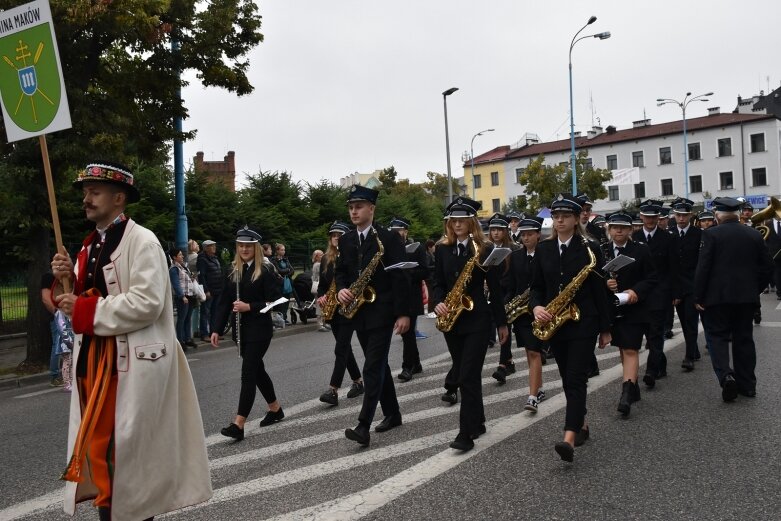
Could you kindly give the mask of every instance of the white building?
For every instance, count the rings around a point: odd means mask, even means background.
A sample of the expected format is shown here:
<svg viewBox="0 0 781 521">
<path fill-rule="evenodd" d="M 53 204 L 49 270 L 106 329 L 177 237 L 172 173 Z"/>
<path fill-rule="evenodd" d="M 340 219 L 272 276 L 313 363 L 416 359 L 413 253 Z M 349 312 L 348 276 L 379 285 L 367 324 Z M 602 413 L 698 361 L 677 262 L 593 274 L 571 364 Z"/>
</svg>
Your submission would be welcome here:
<svg viewBox="0 0 781 521">
<path fill-rule="evenodd" d="M 706 117 L 687 119 L 687 132 L 689 156 L 688 181 L 688 195 L 695 203 L 721 196 L 751 196 L 755 206 L 763 206 L 767 196 L 781 194 L 781 121 L 775 115 L 735 113 L 722 114 L 714 107 Z M 609 198 L 594 201 L 594 211 L 601 213 L 619 210 L 623 201 L 650 198 L 658 198 L 667 201 L 686 194 L 683 145 L 683 121 L 677 121 L 654 125 L 648 119 L 634 122 L 634 128 L 620 131 L 610 126 L 604 130 L 596 126 L 585 136 L 576 135 L 576 151 L 586 150 L 594 167 L 612 170 L 616 179 L 622 176 L 627 184 L 607 183 Z M 504 171 L 508 173 L 507 199 L 523 194 L 523 186 L 518 183 L 519 173 L 535 158 L 544 153 L 546 164 L 568 163 L 570 156 L 570 140 L 566 139 L 553 142 L 528 144 L 510 152 L 505 158 Z"/>
</svg>

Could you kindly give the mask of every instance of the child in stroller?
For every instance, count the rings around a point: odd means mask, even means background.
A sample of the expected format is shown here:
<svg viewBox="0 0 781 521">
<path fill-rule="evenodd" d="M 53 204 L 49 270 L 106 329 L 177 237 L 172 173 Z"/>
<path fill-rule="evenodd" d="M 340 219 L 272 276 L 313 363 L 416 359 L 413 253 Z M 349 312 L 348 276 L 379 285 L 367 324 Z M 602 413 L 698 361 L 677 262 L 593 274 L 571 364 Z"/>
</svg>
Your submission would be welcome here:
<svg viewBox="0 0 781 521">
<path fill-rule="evenodd" d="M 293 294 L 291 298 L 291 308 L 292 312 L 290 316 L 291 323 L 295 325 L 299 319 L 302 324 L 306 324 L 308 319 L 315 319 L 317 316 L 317 309 L 315 305 L 315 297 L 311 294 L 312 280 L 311 272 L 302 272 L 294 277 L 292 285 L 293 287 Z"/>
</svg>

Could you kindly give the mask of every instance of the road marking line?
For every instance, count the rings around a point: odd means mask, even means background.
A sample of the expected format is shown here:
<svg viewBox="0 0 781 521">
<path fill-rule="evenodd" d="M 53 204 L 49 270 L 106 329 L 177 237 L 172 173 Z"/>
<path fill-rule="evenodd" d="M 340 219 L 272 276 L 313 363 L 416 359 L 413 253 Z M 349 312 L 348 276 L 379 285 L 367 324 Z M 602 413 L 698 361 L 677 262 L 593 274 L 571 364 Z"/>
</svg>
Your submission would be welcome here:
<svg viewBox="0 0 781 521">
<path fill-rule="evenodd" d="M 765 321 L 761 322 L 761 327 L 781 327 L 781 322 L 763 322 Z"/>
<path fill-rule="evenodd" d="M 62 387 L 57 387 L 34 392 L 29 393 L 16 396 L 13 397 L 17 399 L 27 398 L 41 395 L 59 391 L 62 392 Z"/>
</svg>

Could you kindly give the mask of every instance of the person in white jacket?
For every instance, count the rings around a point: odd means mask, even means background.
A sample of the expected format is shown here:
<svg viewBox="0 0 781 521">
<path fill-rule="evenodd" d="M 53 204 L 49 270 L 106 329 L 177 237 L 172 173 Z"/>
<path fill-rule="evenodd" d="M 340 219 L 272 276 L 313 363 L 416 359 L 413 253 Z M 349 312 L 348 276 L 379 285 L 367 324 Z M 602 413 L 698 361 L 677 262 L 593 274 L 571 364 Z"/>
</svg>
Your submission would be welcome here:
<svg viewBox="0 0 781 521">
<path fill-rule="evenodd" d="M 74 291 L 65 293 L 55 286 L 57 307 L 71 317 L 75 339 L 73 353 L 75 379 L 71 401 L 66 470 L 61 477 L 66 481 L 64 510 L 73 515 L 76 503 L 92 499 L 101 520 L 136 521 L 208 500 L 212 492 L 203 428 L 195 389 L 185 356 L 176 338 L 173 319 L 171 289 L 165 254 L 155 235 L 124 215 L 126 205 L 141 199 L 129 168 L 114 163 L 100 162 L 86 166 L 73 185 L 84 192 L 83 204 L 87 218 L 97 226 L 84 241 L 75 265 L 64 251 L 53 256 L 52 269 L 60 284 L 67 279 Z"/>
</svg>

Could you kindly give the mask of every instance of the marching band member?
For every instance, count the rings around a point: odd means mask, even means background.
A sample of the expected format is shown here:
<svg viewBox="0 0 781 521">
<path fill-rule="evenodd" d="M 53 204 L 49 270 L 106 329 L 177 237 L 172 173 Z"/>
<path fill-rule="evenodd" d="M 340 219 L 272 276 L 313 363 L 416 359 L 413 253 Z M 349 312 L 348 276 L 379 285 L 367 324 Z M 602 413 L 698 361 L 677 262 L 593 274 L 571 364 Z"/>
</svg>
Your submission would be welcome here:
<svg viewBox="0 0 781 521">
<path fill-rule="evenodd" d="M 284 419 L 284 413 L 275 394 L 273 383 L 265 368 L 263 359 L 270 345 L 274 333 L 270 313 L 259 313 L 267 304 L 281 297 L 281 284 L 270 265 L 265 262 L 260 245 L 261 235 L 245 226 L 236 233 L 236 254 L 230 271 L 225 278 L 224 285 L 211 326 L 211 345 L 216 348 L 219 344 L 219 332 L 224 331 L 232 312 L 240 316 L 233 330 L 233 338 L 238 344 L 242 360 L 240 393 L 237 413 L 233 422 L 221 430 L 222 435 L 240 441 L 244 439 L 244 426 L 256 398 L 256 387 L 260 391 L 268 406 L 268 411 L 260 423 L 261 427 L 270 425 Z"/>
<path fill-rule="evenodd" d="M 680 298 L 675 303 L 675 307 L 682 329 L 686 346 L 685 357 L 680 365 L 687 372 L 694 371 L 694 361 L 699 360 L 701 357 L 697 343 L 698 335 L 699 316 L 694 305 L 694 276 L 700 248 L 702 231 L 690 225 L 693 201 L 679 197 L 671 203 L 672 209 L 675 216 L 676 228 L 672 231 L 678 236 L 679 270 L 678 284 L 681 289 Z"/>
<path fill-rule="evenodd" d="M 542 366 L 544 361 L 542 353 L 545 343 L 532 334 L 532 313 L 528 312 L 519 316 L 512 324 L 516 337 L 517 346 L 525 349 L 529 370 L 529 394 L 524 409 L 533 413 L 537 412 L 539 403 L 545 399 L 545 393 L 542 387 Z M 540 237 L 543 219 L 539 217 L 527 217 L 522 220 L 518 228 L 523 247 L 511 253 L 511 270 L 512 276 L 511 283 L 508 289 L 510 300 L 516 296 L 521 295 L 529 289 L 532 270 L 531 266 Z"/>
<path fill-rule="evenodd" d="M 436 246 L 433 297 L 438 328 L 442 330 L 452 359 L 452 366 L 446 378 L 443 400 L 455 404 L 457 388 L 461 388 L 462 402 L 460 412 L 459 433 L 449 447 L 466 452 L 474 447 L 474 440 L 486 431 L 481 384 L 481 372 L 487 350 L 487 339 L 492 322 L 498 326 L 499 343 L 507 342 L 508 333 L 498 270 L 490 269 L 485 270 L 481 265 L 493 247 L 485 240 L 476 215 L 481 206 L 479 202 L 461 197 L 449 204 L 446 210 L 445 235 Z M 457 311 L 466 299 L 471 299 L 473 309 Z M 487 282 L 490 295 L 490 307 L 483 289 Z"/>
<path fill-rule="evenodd" d="M 510 238 L 514 243 L 519 244 L 521 243 L 521 233 L 519 229 L 519 225 L 521 221 L 524 217 L 524 215 L 518 212 L 513 210 L 506 215 L 509 220 L 509 234 Z"/>
<path fill-rule="evenodd" d="M 606 228 L 598 227 L 590 218 L 592 214 L 592 202 L 586 193 L 582 193 L 574 197 L 581 206 L 582 210 L 579 217 L 582 228 L 587 239 L 595 241 L 600 245 L 605 244 L 609 239 Z M 591 378 L 599 375 L 600 371 L 596 354 L 592 352 L 588 377 Z"/>
<path fill-rule="evenodd" d="M 710 228 L 712 226 L 716 225 L 714 213 L 706 210 L 701 212 L 697 215 L 697 219 L 698 227 L 703 230 Z"/>
<path fill-rule="evenodd" d="M 318 297 L 317 302 L 321 309 L 330 308 L 331 317 L 328 321 L 336 343 L 334 349 L 335 361 L 328 389 L 320 397 L 320 401 L 334 406 L 338 405 L 338 389 L 342 386 L 345 370 L 347 370 L 353 382 L 347 394 L 347 398 L 353 398 L 363 394 L 364 388 L 361 373 L 352 350 L 351 341 L 354 331 L 351 321 L 344 318 L 336 310 L 337 305 L 334 276 L 336 263 L 339 255 L 338 245 L 340 237 L 349 230 L 348 225 L 335 220 L 328 230 L 329 238 L 328 246 L 320 264 L 320 272 L 317 293 Z"/>
<path fill-rule="evenodd" d="M 555 445 L 555 449 L 563 461 L 572 462 L 574 458 L 574 447 L 583 443 L 590 436 L 586 420 L 586 387 L 595 340 L 599 337 L 599 346 L 603 347 L 611 342 L 608 294 L 603 280 L 595 267 L 605 265 L 599 248 L 584 237 L 583 226 L 579 224 L 580 202 L 570 194 L 560 194 L 551 204 L 551 213 L 553 220 L 553 234 L 550 239 L 540 242 L 535 251 L 530 290 L 530 303 L 537 328 L 546 328 L 550 336 L 550 343 L 558 365 L 567 401 L 563 440 Z M 576 304 L 580 311 L 580 321 L 567 320 L 557 327 L 570 303 Z"/>
<path fill-rule="evenodd" d="M 622 391 L 617 410 L 625 417 L 629 415 L 632 403 L 640 400 L 640 391 L 638 382 L 639 356 L 643 336 L 648 334 L 649 318 L 646 304 L 648 296 L 658 282 L 650 251 L 645 244 L 634 242 L 630 239 L 633 227 L 633 217 L 626 213 L 618 212 L 608 216 L 608 228 L 612 241 L 605 246 L 606 260 L 613 260 L 621 254 L 631 258 L 635 261 L 619 269 L 615 275 L 607 273 L 606 287 L 614 294 L 620 294 L 627 301 L 614 308 L 614 317 L 611 329 L 611 345 L 619 348 L 623 368 Z"/>
<path fill-rule="evenodd" d="M 343 234 L 339 240 L 339 255 L 335 272 L 337 296 L 342 307 L 340 312 L 352 314 L 351 320 L 365 356 L 363 374 L 365 391 L 358 425 L 352 429 L 346 429 L 345 436 L 363 446 L 368 446 L 370 442 L 369 430 L 378 402 L 382 408 L 385 419 L 375 428 L 375 432 L 384 432 L 403 424 L 388 359 L 392 334 L 403 335 L 409 328 L 409 280 L 399 268 L 388 271 L 384 268 L 405 261 L 405 250 L 397 234 L 373 224 L 376 203 L 379 192 L 359 185 L 353 185 L 347 199 L 350 218 L 356 229 Z M 369 288 L 374 292 L 373 302 L 366 298 Z"/>
</svg>

